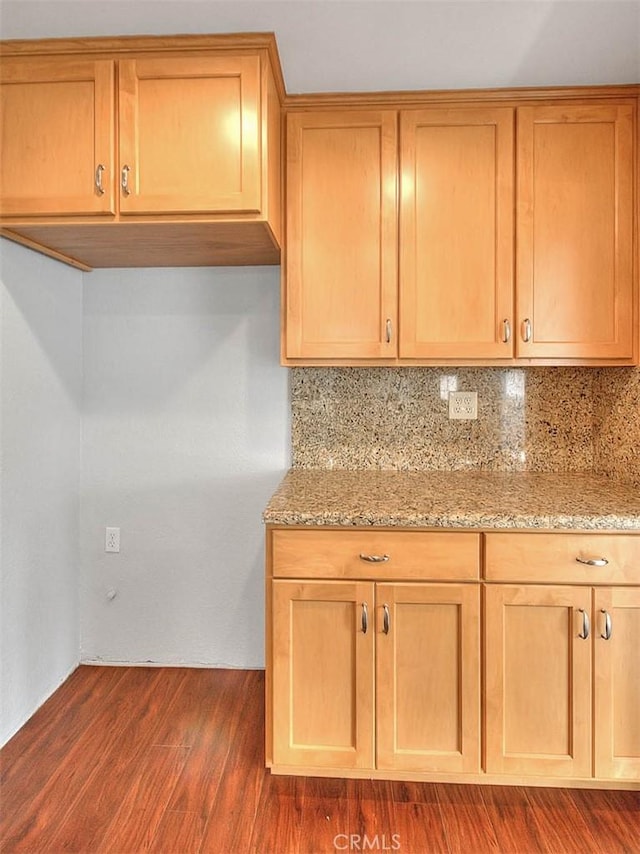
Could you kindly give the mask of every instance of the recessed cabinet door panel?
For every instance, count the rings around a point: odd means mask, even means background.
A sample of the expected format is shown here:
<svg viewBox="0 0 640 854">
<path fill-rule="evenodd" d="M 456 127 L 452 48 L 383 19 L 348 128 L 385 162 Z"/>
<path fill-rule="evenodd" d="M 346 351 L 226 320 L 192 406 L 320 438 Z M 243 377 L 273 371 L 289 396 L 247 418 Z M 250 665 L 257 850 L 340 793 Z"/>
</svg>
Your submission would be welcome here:
<svg viewBox="0 0 640 854">
<path fill-rule="evenodd" d="M 453 772 L 480 772 L 480 678 L 479 585 L 381 584 L 376 584 L 377 673 L 377 768 Z"/>
<path fill-rule="evenodd" d="M 290 113 L 287 126 L 287 195 L 286 330 L 285 353 L 286 358 L 348 359 L 393 358 L 397 354 L 396 141 L 396 112 Z"/>
<path fill-rule="evenodd" d="M 273 584 L 273 687 L 274 730 L 273 758 L 276 765 L 322 766 L 348 768 L 373 768 L 373 707 L 374 673 L 373 584 L 364 582 L 300 582 L 275 580 Z"/>
<path fill-rule="evenodd" d="M 134 214 L 159 212 L 200 214 L 233 212 L 258 213 L 261 205 L 260 172 L 261 153 L 260 58 L 255 56 L 125 60 L 119 63 L 120 169 L 125 169 L 127 188 L 120 189 L 121 213 Z"/>
<path fill-rule="evenodd" d="M 601 778 L 640 779 L 640 588 L 604 588 L 595 590 L 594 622 L 595 722 L 595 776 Z"/>
<path fill-rule="evenodd" d="M 0 212 L 2 216 L 57 215 L 84 215 L 114 213 L 114 63 L 109 61 L 54 59 L 6 59 L 1 64 L 0 107 L 1 156 L 0 161 Z"/>
<path fill-rule="evenodd" d="M 591 609 L 591 588 L 539 586 L 487 586 L 485 599 L 486 687 L 486 772 L 499 774 L 591 777 L 591 635 L 585 630 Z"/>
<path fill-rule="evenodd" d="M 509 108 L 461 109 L 401 111 L 401 155 L 400 358 L 510 358 L 513 354 L 511 332 L 513 325 L 513 110 Z"/>
<path fill-rule="evenodd" d="M 629 105 L 555 106 L 527 106 L 518 109 L 518 228 L 517 305 L 518 313 L 517 356 L 538 357 L 632 360 L 633 352 L 633 108 Z"/>
</svg>

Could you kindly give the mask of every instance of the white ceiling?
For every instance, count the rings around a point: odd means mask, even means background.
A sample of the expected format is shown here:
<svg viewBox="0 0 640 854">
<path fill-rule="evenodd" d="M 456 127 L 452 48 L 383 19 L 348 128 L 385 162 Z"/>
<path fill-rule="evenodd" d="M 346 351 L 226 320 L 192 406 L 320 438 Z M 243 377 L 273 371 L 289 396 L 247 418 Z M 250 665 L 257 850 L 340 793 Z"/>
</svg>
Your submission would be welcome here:
<svg viewBox="0 0 640 854">
<path fill-rule="evenodd" d="M 275 31 L 288 92 L 349 91 L 623 83 L 640 82 L 640 0 L 409 0 L 171 0 L 0 0 L 0 35 L 4 38 L 34 38 L 67 36 Z"/>
</svg>

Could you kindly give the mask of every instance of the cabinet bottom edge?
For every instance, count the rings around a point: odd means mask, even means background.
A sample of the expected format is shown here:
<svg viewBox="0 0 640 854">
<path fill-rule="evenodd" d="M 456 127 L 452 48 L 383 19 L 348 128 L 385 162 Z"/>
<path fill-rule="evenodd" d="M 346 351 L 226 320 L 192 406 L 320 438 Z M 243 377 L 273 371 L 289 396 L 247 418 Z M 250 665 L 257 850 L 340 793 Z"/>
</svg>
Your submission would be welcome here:
<svg viewBox="0 0 640 854">
<path fill-rule="evenodd" d="M 542 787 L 565 788 L 610 789 L 640 791 L 640 780 L 605 779 L 504 775 L 477 773 L 397 771 L 385 771 L 373 769 L 352 769 L 306 766 L 291 766 L 274 764 L 266 767 L 275 775 L 320 777 L 438 783 Z"/>
</svg>

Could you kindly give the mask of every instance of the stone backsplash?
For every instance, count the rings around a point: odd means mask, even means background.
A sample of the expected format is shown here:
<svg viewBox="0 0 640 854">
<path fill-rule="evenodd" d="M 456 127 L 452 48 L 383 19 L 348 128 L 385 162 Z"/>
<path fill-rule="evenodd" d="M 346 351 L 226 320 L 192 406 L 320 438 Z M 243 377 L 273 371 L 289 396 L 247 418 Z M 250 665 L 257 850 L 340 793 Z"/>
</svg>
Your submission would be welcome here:
<svg viewBox="0 0 640 854">
<path fill-rule="evenodd" d="M 430 470 L 459 470 L 595 472 L 640 482 L 640 369 L 534 368 L 442 368 L 295 368 L 291 370 L 292 435 L 293 467 L 303 468 Z M 474 390 L 478 392 L 478 420 L 458 421 L 448 419 L 448 392 L 452 390 Z"/>
<path fill-rule="evenodd" d="M 599 473 L 635 483 L 640 487 L 640 368 L 602 368 L 595 373 L 593 390 L 594 408 L 594 470 Z"/>
</svg>

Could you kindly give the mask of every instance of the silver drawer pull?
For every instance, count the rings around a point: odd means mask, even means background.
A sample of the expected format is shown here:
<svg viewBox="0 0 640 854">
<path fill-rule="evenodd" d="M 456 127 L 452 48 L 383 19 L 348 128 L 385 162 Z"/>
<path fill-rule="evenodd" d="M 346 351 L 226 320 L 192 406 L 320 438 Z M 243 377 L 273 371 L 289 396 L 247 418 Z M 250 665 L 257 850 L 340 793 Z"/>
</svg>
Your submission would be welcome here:
<svg viewBox="0 0 640 854">
<path fill-rule="evenodd" d="M 383 608 L 383 630 L 384 634 L 388 634 L 390 629 L 390 611 L 388 605 L 384 603 Z"/>
<path fill-rule="evenodd" d="M 588 614 L 585 610 L 580 608 L 579 611 L 582 615 L 582 632 L 577 636 L 583 639 L 588 639 L 590 632 L 590 622 Z"/>
<path fill-rule="evenodd" d="M 371 563 L 384 563 L 390 561 L 390 556 L 386 554 L 382 555 L 371 555 L 360 553 L 359 558 L 363 561 Z"/>
<path fill-rule="evenodd" d="M 529 343 L 531 341 L 532 333 L 532 326 L 530 318 L 525 318 L 522 324 L 522 329 L 521 331 L 522 339 L 525 343 Z"/>
<path fill-rule="evenodd" d="M 502 339 L 503 343 L 509 343 L 511 336 L 511 327 L 510 323 L 508 319 L 503 319 L 503 335 Z"/>
<path fill-rule="evenodd" d="M 601 638 L 605 640 L 610 640 L 612 633 L 612 623 L 610 614 L 604 609 L 601 609 L 601 613 L 605 615 L 605 623 L 604 634 L 601 633 Z"/>
<path fill-rule="evenodd" d="M 361 624 L 361 629 L 363 634 L 366 634 L 368 629 L 368 608 L 366 603 L 362 603 Z"/>
<path fill-rule="evenodd" d="M 386 343 L 390 345 L 392 338 L 392 322 L 389 317 L 386 321 L 385 328 Z"/>
<path fill-rule="evenodd" d="M 586 558 L 576 557 L 576 561 L 584 565 L 602 567 L 608 565 L 608 560 L 604 558 Z"/>
</svg>

